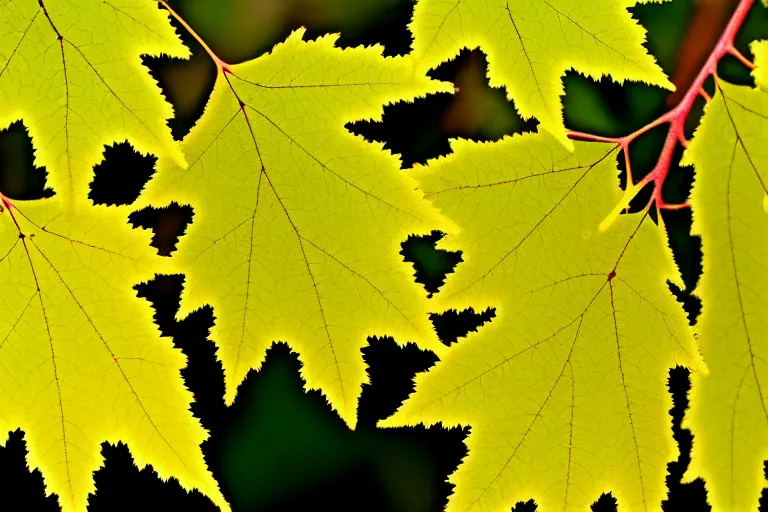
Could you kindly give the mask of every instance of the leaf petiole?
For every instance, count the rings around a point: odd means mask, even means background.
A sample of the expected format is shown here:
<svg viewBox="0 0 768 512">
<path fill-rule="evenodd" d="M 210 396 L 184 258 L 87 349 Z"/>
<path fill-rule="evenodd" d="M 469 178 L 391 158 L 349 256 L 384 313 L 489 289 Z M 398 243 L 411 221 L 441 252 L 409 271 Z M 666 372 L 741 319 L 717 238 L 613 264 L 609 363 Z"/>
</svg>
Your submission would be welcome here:
<svg viewBox="0 0 768 512">
<path fill-rule="evenodd" d="M 166 0 L 157 0 L 157 2 L 165 8 L 171 15 L 175 19 L 186 29 L 189 33 L 205 50 L 213 60 L 220 71 L 225 74 L 234 74 L 230 65 L 217 56 L 215 53 L 186 21 L 170 7 Z"/>
<path fill-rule="evenodd" d="M 23 233 L 17 220 L 13 212 L 15 205 L 11 202 L 12 201 L 0 192 L 0 202 L 2 203 L 2 207 L 0 207 L 0 214 L 3 213 L 3 209 L 7 210 L 18 231 L 21 237 Z"/>
</svg>

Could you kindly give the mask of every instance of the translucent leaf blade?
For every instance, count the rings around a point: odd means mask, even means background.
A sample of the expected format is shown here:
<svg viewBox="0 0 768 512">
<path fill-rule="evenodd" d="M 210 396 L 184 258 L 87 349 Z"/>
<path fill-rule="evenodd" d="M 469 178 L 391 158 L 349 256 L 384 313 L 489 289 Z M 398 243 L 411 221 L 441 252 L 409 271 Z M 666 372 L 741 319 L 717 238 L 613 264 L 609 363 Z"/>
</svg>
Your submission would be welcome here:
<svg viewBox="0 0 768 512">
<path fill-rule="evenodd" d="M 568 148 L 573 147 L 565 132 L 560 96 L 564 94 L 561 76 L 571 68 L 598 80 L 606 74 L 616 81 L 635 80 L 672 89 L 671 83 L 642 45 L 646 32 L 630 16 L 627 3 L 608 0 L 585 2 L 570 0 L 544 0 L 522 1 L 500 0 L 420 0 L 416 5 L 413 20 L 410 26 L 414 36 L 413 57 L 424 71 L 454 57 L 462 47 L 474 48 L 479 46 L 488 56 L 488 76 L 492 87 L 505 87 L 523 118 L 537 117 L 543 127 Z"/>
<path fill-rule="evenodd" d="M 173 115 L 171 106 L 165 101 L 158 86 L 141 63 L 141 54 L 188 57 L 189 51 L 181 42 L 168 21 L 167 13 L 158 9 L 154 0 L 85 0 L 74 2 L 63 0 L 21 0 L 0 4 L 0 129 L 21 118 L 29 129 L 36 151 L 36 165 L 48 169 L 49 183 L 59 194 L 74 197 L 87 191 L 91 166 L 98 162 L 104 145 L 129 139 L 139 151 L 166 155 L 183 165 L 184 159 L 165 122 Z"/>
<path fill-rule="evenodd" d="M 322 390 L 347 423 L 354 426 L 360 386 L 368 380 L 360 351 L 369 335 L 391 335 L 400 342 L 419 341 L 428 348 L 441 350 L 428 319 L 426 293 L 414 281 L 412 267 L 402 261 L 400 243 L 413 233 L 424 233 L 447 225 L 415 189 L 415 183 L 398 168 L 398 159 L 344 130 L 344 123 L 368 117 L 380 117 L 385 103 L 445 89 L 446 85 L 415 77 L 404 59 L 382 59 L 381 48 L 334 49 L 335 36 L 304 43 L 300 30 L 266 56 L 233 67 L 234 75 L 220 75 L 203 117 L 183 143 L 190 165 L 186 170 L 165 160 L 147 192 L 147 201 L 189 203 L 195 210 L 194 220 L 179 243 L 178 259 L 188 269 L 180 316 L 207 302 L 215 307 L 216 323 L 211 332 L 226 374 L 226 400 L 230 403 L 249 369 L 259 367 L 267 349 L 274 341 L 286 341 L 299 353 L 308 387 Z"/>
<path fill-rule="evenodd" d="M 768 154 L 766 147 L 768 128 L 768 94 L 763 90 L 735 86 L 719 81 L 716 93 L 685 155 L 686 161 L 695 165 L 696 175 L 691 201 L 694 209 L 693 232 L 702 236 L 703 274 L 696 293 L 702 298 L 702 313 L 697 325 L 702 354 L 710 370 L 709 376 L 692 375 L 691 406 L 685 422 L 695 436 L 688 477 L 703 476 L 707 482 L 708 498 L 714 509 L 726 511 L 756 510 L 761 491 L 765 484 L 762 474 L 763 461 L 768 459 L 768 414 L 765 409 L 768 390 L 768 294 L 768 212 L 765 208 L 768 191 Z"/>
<path fill-rule="evenodd" d="M 446 353 L 432 370 L 416 377 L 416 391 L 384 426 L 424 423 L 470 424 L 469 456 L 450 480 L 457 485 L 448 510 L 500 510 L 532 497 L 543 510 L 584 510 L 604 492 L 612 492 L 623 508 L 655 511 L 665 496 L 666 465 L 676 454 L 668 413 L 672 403 L 665 386 L 669 368 L 677 364 L 701 365 L 685 315 L 665 284 L 677 274 L 666 241 L 647 216 L 623 214 L 606 233 L 596 229 L 620 198 L 613 146 L 578 142 L 571 154 L 548 134 L 508 138 L 494 144 L 454 143 L 455 154 L 421 169 L 417 177 L 429 198 L 463 230 L 445 241 L 451 249 L 462 248 L 465 262 L 458 266 L 437 297 L 436 309 L 495 306 L 497 318 Z"/>
<path fill-rule="evenodd" d="M 7 209 L 0 217 L 3 228 L 0 232 L 0 283 L 3 313 L 0 317 L 0 385 L 3 407 L 0 413 L 0 430 L 6 432 L 21 427 L 25 432 L 30 467 L 41 469 L 47 492 L 57 493 L 64 512 L 85 511 L 88 494 L 94 491 L 93 472 L 103 464 L 100 443 L 126 441 L 139 468 L 151 463 L 163 480 L 173 476 L 187 489 L 198 488 L 224 510 L 229 508 L 206 466 L 199 445 L 208 435 L 188 408 L 193 398 L 179 375 L 187 360 L 168 338 L 161 338 L 148 302 L 138 298 L 133 285 L 154 278 L 154 271 L 172 271 L 166 260 L 154 255 L 146 232 L 132 230 L 127 224 L 127 208 L 78 208 L 78 214 L 67 210 L 57 197 L 33 202 L 19 202 L 13 212 L 25 237 L 20 238 Z"/>
</svg>

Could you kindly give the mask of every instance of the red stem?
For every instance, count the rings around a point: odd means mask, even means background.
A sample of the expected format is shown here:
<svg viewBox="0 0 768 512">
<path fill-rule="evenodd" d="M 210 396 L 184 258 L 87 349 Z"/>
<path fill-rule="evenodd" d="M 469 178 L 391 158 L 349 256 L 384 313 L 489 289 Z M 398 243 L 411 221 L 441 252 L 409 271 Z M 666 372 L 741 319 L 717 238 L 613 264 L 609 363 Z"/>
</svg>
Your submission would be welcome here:
<svg viewBox="0 0 768 512">
<path fill-rule="evenodd" d="M 684 126 L 696 99 L 700 95 L 708 99 L 703 87 L 704 83 L 711 74 L 717 80 L 717 65 L 724 55 L 731 54 L 750 69 L 754 68 L 753 64 L 735 49 L 733 41 L 755 0 L 740 0 L 726 27 L 705 63 L 677 106 L 638 130 L 628 135 L 616 138 L 602 137 L 580 132 L 570 131 L 568 137 L 575 140 L 616 143 L 620 147 L 625 156 L 627 172 L 627 185 L 624 198 L 607 219 L 601 225 L 601 229 L 606 229 L 621 211 L 628 207 L 629 203 L 646 183 L 654 182 L 654 195 L 646 208 L 655 203 L 657 212 L 662 209 L 679 209 L 687 207 L 689 203 L 677 204 L 667 204 L 662 197 L 662 187 L 669 171 L 674 151 L 678 143 L 687 148 L 687 141 L 684 134 Z M 629 144 L 642 134 L 664 123 L 669 123 L 669 130 L 661 153 L 653 170 L 637 184 L 633 182 L 629 163 L 628 148 Z"/>
<path fill-rule="evenodd" d="M 13 212 L 13 210 L 15 207 L 13 203 L 7 197 L 0 193 L 0 201 L 5 208 L 7 210 L 21 236 L 23 233 L 17 220 Z"/>
<path fill-rule="evenodd" d="M 217 56 L 212 50 L 187 22 L 170 7 L 166 0 L 157 0 L 157 2 L 163 6 L 189 33 L 206 51 L 215 63 L 218 69 L 224 73 L 234 74 L 231 68 L 231 65 L 227 63 Z"/>
</svg>

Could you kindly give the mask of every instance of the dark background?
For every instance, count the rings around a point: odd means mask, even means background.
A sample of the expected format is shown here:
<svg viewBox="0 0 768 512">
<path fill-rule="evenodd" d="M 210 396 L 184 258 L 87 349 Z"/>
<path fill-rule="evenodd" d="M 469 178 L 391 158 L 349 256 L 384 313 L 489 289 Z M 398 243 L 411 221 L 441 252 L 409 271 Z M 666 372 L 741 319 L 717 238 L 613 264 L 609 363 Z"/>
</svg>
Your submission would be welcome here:
<svg viewBox="0 0 768 512">
<path fill-rule="evenodd" d="M 183 377 L 195 396 L 192 410 L 212 436 L 202 445 L 206 460 L 235 512 L 312 510 L 425 512 L 442 511 L 453 488 L 446 480 L 467 453 L 463 440 L 470 429 L 417 428 L 377 429 L 375 423 L 391 414 L 412 390 L 412 376 L 434 365 L 437 357 L 410 344 L 401 348 L 390 338 L 371 338 L 363 353 L 372 379 L 360 397 L 358 428 L 351 432 L 318 392 L 304 393 L 296 355 L 280 339 L 273 345 L 260 372 L 251 371 L 230 408 L 223 404 L 223 374 L 207 332 L 216 318 L 208 306 L 175 323 L 183 276 L 163 276 L 136 287 L 138 294 L 154 305 L 159 326 L 189 358 Z M 678 101 L 716 41 L 735 6 L 736 0 L 673 0 L 667 3 L 635 6 L 630 12 L 649 32 L 646 46 L 678 87 L 678 94 L 634 82 L 621 86 L 606 79 L 596 83 L 571 70 L 565 74 L 565 119 L 567 128 L 608 136 L 624 135 L 648 123 Z M 306 39 L 340 31 L 339 47 L 382 43 L 385 55 L 403 55 L 410 51 L 411 36 L 407 28 L 414 0 L 176 0 L 170 4 L 226 62 L 235 63 L 258 57 L 301 25 L 307 28 Z M 450 152 L 449 139 L 499 140 L 504 135 L 538 130 L 536 119 L 521 120 L 504 90 L 488 87 L 485 56 L 480 50 L 465 49 L 454 59 L 429 72 L 435 78 L 455 83 L 458 94 L 439 93 L 417 101 L 387 106 L 382 123 L 359 122 L 346 126 L 352 132 L 383 143 L 402 158 L 404 168 Z M 89 498 L 89 511 L 215 511 L 215 507 L 198 492 L 186 493 L 174 479 L 162 483 L 150 468 L 138 471 L 125 445 L 102 444 L 105 466 L 95 474 L 97 492 Z M 177 26 L 178 32 L 194 54 L 190 61 L 145 57 L 144 62 L 174 106 L 177 117 L 168 122 L 176 139 L 181 140 L 200 116 L 215 81 L 216 67 L 195 40 Z M 155 158 L 136 154 L 128 143 L 105 147 L 103 162 L 95 167 L 90 199 L 99 204 L 131 204 L 154 171 Z M 23 432 L 16 430 L 0 453 L 0 510 L 58 511 L 57 496 L 45 497 L 40 473 L 26 468 Z M 688 370 L 679 367 L 670 371 L 673 432 L 682 456 L 668 465 L 669 499 L 662 504 L 665 510 L 708 511 L 704 481 L 681 484 L 680 479 L 688 464 L 692 435 L 679 427 L 687 402 Z M 39 199 L 55 193 L 45 187 L 45 170 L 34 167 L 31 145 L 24 125 L 20 121 L 0 133 L 0 192 L 13 199 Z M 700 239 L 690 236 L 691 211 L 681 210 L 662 214 L 686 289 L 670 286 L 694 324 L 701 306 L 691 294 L 701 273 Z M 403 241 L 403 258 L 414 265 L 415 279 L 435 294 L 462 255 L 434 249 L 442 233 L 416 234 Z M 161 254 L 170 255 L 194 213 L 189 204 L 134 212 L 127 221 L 155 232 L 153 244 Z M 450 345 L 495 316 L 493 311 L 448 311 L 431 317 L 441 341 Z M 640 137 L 630 149 L 635 181 L 651 170 L 664 142 L 664 125 Z M 768 36 L 768 11 L 758 0 L 736 42 L 737 49 L 749 57 L 748 43 Z M 677 165 L 682 152 L 679 148 L 663 193 L 669 203 L 685 201 L 695 172 Z M 748 70 L 728 55 L 719 66 L 719 76 L 733 83 L 753 85 Z M 595 495 L 594 512 L 617 510 L 614 498 Z M 689 138 L 700 119 L 703 100 L 699 99 L 687 125 Z M 649 189 L 632 204 L 635 210 L 643 208 L 650 194 Z M 512 507 L 515 512 L 533 512 L 534 501 Z M 764 491 L 760 509 L 768 511 L 768 491 Z M 624 180 L 623 158 L 619 158 L 620 180 Z M 713 93 L 711 78 L 705 88 Z"/>
</svg>

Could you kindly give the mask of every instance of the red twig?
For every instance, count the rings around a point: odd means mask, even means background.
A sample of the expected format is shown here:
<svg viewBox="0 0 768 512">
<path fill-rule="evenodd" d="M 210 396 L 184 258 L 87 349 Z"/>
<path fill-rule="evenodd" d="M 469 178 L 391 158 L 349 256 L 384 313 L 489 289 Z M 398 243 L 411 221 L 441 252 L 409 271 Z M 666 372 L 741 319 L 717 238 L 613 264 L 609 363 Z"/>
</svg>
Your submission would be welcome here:
<svg viewBox="0 0 768 512">
<path fill-rule="evenodd" d="M 22 231 L 18 222 L 13 212 L 15 207 L 13 203 L 4 195 L 0 192 L 0 202 L 2 205 L 8 212 L 17 229 L 21 236 Z M 0 213 L 2 213 L 2 208 L 0 208 Z"/>
<path fill-rule="evenodd" d="M 665 202 L 662 196 L 662 186 L 668 174 L 674 150 L 679 142 L 685 148 L 688 143 L 684 134 L 684 126 L 697 96 L 702 95 L 708 103 L 711 99 L 703 88 L 704 83 L 710 75 L 717 79 L 717 65 L 724 55 L 731 54 L 751 70 L 755 66 L 734 47 L 733 40 L 755 0 L 741 0 L 707 60 L 677 106 L 638 130 L 626 136 L 614 138 L 597 136 L 572 130 L 568 133 L 568 137 L 575 140 L 616 143 L 624 154 L 627 172 L 627 183 L 623 198 L 600 226 L 601 231 L 607 229 L 623 210 L 627 209 L 631 201 L 643 187 L 649 183 L 654 182 L 654 193 L 646 208 L 655 203 L 658 213 L 663 209 L 674 210 L 688 207 L 689 203 L 671 204 Z M 664 123 L 669 124 L 666 140 L 656 164 L 652 171 L 635 185 L 632 177 L 628 149 L 629 144 L 642 134 Z"/>
<path fill-rule="evenodd" d="M 205 42 L 185 20 L 173 10 L 165 0 L 157 0 L 157 2 L 165 8 L 189 33 L 205 50 L 216 64 L 217 68 L 225 74 L 234 74 L 231 68 L 231 65 L 227 63 L 217 56 Z"/>
</svg>

